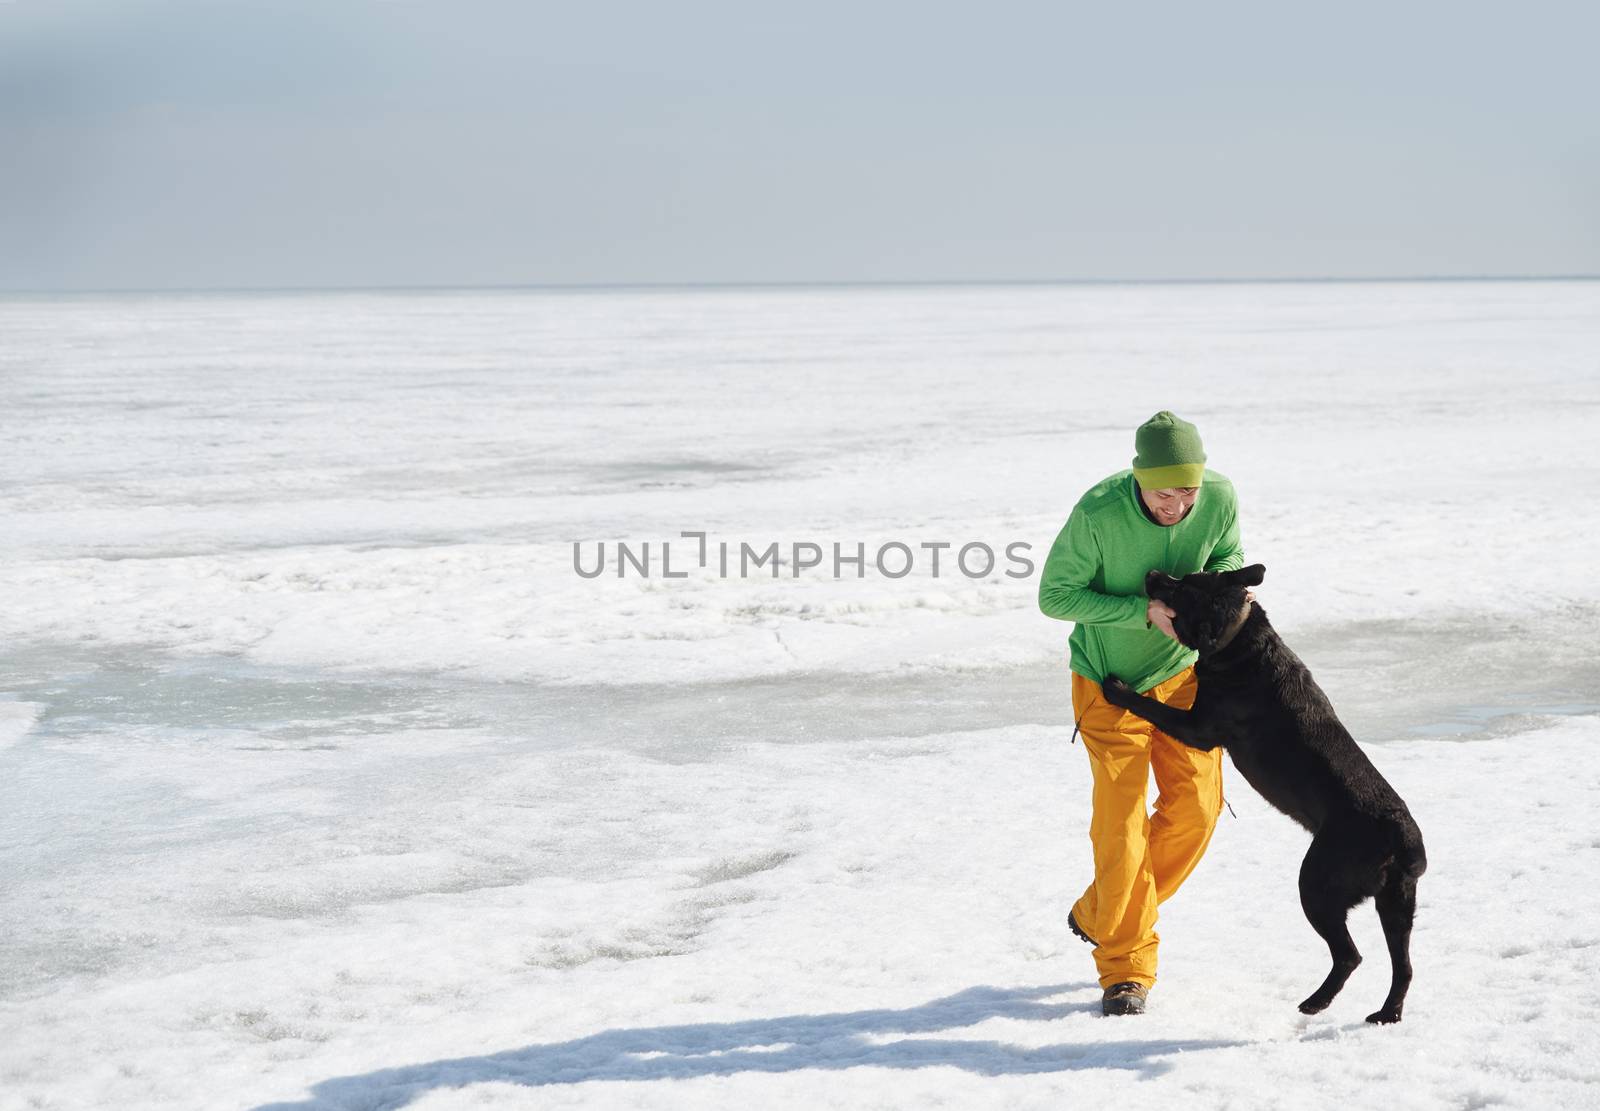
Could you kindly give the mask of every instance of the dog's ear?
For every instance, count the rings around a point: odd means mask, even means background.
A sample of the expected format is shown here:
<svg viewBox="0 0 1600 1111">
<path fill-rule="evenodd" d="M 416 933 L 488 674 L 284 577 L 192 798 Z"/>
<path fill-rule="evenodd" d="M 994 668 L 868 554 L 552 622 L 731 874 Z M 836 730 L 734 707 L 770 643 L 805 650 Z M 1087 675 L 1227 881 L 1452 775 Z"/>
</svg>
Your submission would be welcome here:
<svg viewBox="0 0 1600 1111">
<path fill-rule="evenodd" d="M 1264 565 L 1258 563 L 1238 569 L 1229 573 L 1230 580 L 1233 584 L 1251 587 L 1259 585 L 1263 582 L 1265 570 Z"/>
</svg>

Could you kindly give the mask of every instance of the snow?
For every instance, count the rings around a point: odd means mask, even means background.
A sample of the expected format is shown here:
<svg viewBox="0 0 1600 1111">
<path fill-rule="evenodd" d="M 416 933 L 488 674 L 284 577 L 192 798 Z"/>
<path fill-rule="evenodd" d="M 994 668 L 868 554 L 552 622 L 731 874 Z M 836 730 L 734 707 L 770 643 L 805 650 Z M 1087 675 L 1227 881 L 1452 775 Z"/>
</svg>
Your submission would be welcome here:
<svg viewBox="0 0 1600 1111">
<path fill-rule="evenodd" d="M 0 597 L 0 1108 L 1051 1107 L 1126 1094 L 1202 1107 L 1339 1107 L 1375 1094 L 1399 1109 L 1600 1105 L 1600 1072 L 1582 1039 L 1600 1015 L 1600 780 L 1586 770 L 1600 731 L 1595 525 L 1568 476 L 1600 428 L 1600 283 L 1524 282 L 12 298 L 0 302 Z M 1091 956 L 1065 929 L 1065 911 L 1087 879 L 1088 762 L 1071 736 L 1064 625 L 1036 612 L 1036 579 L 948 573 L 961 544 L 1027 542 L 1037 566 L 1080 490 L 1128 461 L 1133 425 L 1163 406 L 1198 422 L 1214 464 L 1240 487 L 1247 554 L 1269 568 L 1260 599 L 1416 815 L 1428 841 L 1406 1022 L 1379 1030 L 1361 1022 L 1387 989 L 1387 957 L 1370 905 L 1351 915 L 1366 962 L 1324 1015 L 1294 1010 L 1326 972 L 1327 952 L 1300 914 L 1294 880 L 1306 836 L 1237 780 L 1208 857 L 1163 914 L 1161 978 L 1142 1019 L 1101 1019 Z M 736 545 L 906 543 L 920 558 L 908 577 L 835 577 L 825 567 L 740 580 L 687 561 L 685 578 L 574 574 L 572 544 L 671 542 L 676 569 L 688 530 Z M 919 556 L 938 540 L 953 544 L 936 579 Z"/>
<path fill-rule="evenodd" d="M 14 701 L 0 701 L 0 749 L 11 745 L 26 735 L 33 725 L 40 708 L 38 704 Z"/>
</svg>

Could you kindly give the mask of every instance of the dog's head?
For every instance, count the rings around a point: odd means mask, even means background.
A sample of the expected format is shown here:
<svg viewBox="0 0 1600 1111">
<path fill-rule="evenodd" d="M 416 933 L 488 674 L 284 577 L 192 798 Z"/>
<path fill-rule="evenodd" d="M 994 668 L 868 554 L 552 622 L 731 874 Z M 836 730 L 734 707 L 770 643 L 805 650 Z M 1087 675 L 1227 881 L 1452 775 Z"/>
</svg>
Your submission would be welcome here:
<svg viewBox="0 0 1600 1111">
<path fill-rule="evenodd" d="M 1222 639 L 1240 618 L 1247 604 L 1249 588 L 1260 584 L 1264 578 L 1264 565 L 1256 564 L 1233 571 L 1216 573 L 1198 572 L 1177 579 L 1158 570 L 1149 571 L 1146 578 L 1146 592 L 1148 596 L 1169 606 L 1175 613 L 1173 628 L 1180 642 L 1204 656 L 1215 650 Z"/>
</svg>

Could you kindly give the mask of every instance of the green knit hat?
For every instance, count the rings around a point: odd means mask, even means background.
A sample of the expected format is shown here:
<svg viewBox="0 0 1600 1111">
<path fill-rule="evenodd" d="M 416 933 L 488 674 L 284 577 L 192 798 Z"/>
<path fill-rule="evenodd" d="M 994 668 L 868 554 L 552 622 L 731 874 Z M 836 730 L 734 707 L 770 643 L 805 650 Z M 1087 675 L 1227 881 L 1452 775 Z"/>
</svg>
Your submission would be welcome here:
<svg viewBox="0 0 1600 1111">
<path fill-rule="evenodd" d="M 1137 428 L 1135 439 L 1137 454 L 1132 464 L 1133 473 L 1141 488 L 1148 490 L 1201 486 L 1206 456 L 1196 426 L 1163 409 Z"/>
</svg>

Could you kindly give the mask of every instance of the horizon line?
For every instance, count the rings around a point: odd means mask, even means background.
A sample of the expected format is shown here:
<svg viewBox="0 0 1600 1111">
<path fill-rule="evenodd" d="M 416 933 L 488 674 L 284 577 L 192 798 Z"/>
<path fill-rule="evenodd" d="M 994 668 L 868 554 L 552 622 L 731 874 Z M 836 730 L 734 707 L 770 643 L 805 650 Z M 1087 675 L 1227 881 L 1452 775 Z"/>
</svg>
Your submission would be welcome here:
<svg viewBox="0 0 1600 1111">
<path fill-rule="evenodd" d="M 776 289 L 1086 286 L 1389 284 L 1598 281 L 1600 273 L 1531 274 L 1164 278 L 1054 278 L 833 280 L 823 279 L 667 281 L 388 284 L 175 286 L 39 287 L 0 287 L 0 296 L 175 295 L 274 293 L 488 292 L 535 291 L 632 291 Z"/>
</svg>

